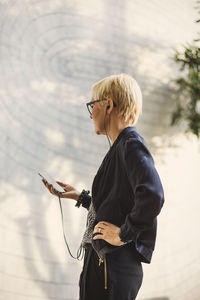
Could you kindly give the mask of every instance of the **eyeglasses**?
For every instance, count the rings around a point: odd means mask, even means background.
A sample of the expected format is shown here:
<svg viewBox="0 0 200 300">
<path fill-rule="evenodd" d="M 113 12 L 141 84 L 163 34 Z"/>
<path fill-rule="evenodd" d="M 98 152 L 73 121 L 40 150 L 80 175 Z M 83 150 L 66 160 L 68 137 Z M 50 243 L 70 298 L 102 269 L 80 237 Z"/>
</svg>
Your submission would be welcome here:
<svg viewBox="0 0 200 300">
<path fill-rule="evenodd" d="M 107 101 L 107 99 L 103 98 L 105 99 L 91 101 L 91 102 L 86 103 L 86 105 L 90 115 L 92 114 L 92 110 L 94 106 L 95 103 L 103 101 Z M 116 105 L 114 101 L 113 104 L 115 108 L 116 106 Z"/>
<path fill-rule="evenodd" d="M 92 110 L 94 106 L 95 103 L 103 101 L 106 101 L 108 99 L 102 99 L 100 100 L 96 100 L 86 103 L 87 108 L 89 112 L 89 114 L 92 114 Z"/>
</svg>

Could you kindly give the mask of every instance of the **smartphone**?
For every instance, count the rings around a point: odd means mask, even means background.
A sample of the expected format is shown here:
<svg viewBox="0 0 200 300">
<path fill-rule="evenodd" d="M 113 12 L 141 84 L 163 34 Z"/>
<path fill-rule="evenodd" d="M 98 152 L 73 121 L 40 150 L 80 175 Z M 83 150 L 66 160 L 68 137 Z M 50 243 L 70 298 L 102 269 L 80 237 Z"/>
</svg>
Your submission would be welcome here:
<svg viewBox="0 0 200 300">
<path fill-rule="evenodd" d="M 63 189 L 50 175 L 45 172 L 40 172 L 42 173 L 38 173 L 38 175 L 48 182 L 49 184 L 53 184 L 52 185 L 57 192 L 61 192 L 62 193 L 67 191 Z"/>
</svg>

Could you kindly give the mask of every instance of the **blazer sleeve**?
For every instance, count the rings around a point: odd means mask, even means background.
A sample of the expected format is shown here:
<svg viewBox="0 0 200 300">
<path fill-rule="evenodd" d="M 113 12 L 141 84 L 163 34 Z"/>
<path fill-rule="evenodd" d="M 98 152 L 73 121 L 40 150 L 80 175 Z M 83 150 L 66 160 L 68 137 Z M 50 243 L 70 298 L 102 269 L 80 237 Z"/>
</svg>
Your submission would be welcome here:
<svg viewBox="0 0 200 300">
<path fill-rule="evenodd" d="M 121 241 L 125 242 L 136 241 L 138 234 L 151 228 L 157 215 L 159 214 L 164 202 L 164 193 L 163 188 L 152 157 L 145 144 L 139 140 L 135 138 L 130 138 L 125 142 L 124 161 L 125 167 L 129 182 L 133 191 L 134 196 L 133 207 L 129 214 L 126 216 L 125 223 L 121 226 L 119 234 Z"/>
</svg>

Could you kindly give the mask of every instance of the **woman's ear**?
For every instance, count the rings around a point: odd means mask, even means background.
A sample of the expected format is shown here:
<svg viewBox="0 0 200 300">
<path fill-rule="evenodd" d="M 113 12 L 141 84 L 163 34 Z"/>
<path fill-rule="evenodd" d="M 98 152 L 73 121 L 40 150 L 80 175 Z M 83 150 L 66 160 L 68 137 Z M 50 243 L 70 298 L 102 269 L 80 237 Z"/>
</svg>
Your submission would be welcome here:
<svg viewBox="0 0 200 300">
<path fill-rule="evenodd" d="M 110 114 L 113 108 L 113 102 L 111 98 L 108 98 L 107 100 L 108 102 L 106 106 L 106 113 Z"/>
</svg>

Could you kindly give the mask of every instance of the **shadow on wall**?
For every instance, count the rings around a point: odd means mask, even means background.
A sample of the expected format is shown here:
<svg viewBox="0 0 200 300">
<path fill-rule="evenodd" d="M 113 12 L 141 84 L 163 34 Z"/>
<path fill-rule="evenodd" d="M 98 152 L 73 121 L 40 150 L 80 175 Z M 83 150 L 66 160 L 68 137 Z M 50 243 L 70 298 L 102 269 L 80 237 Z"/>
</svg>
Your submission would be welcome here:
<svg viewBox="0 0 200 300">
<path fill-rule="evenodd" d="M 29 96 L 29 90 L 24 87 L 23 96 L 27 94 L 26 101 L 22 99 L 16 103 L 11 95 L 7 94 L 8 98 L 3 103 L 9 114 L 6 126 L 6 138 L 2 141 L 5 147 L 0 150 L 5 152 L 5 166 L 2 166 L 4 177 L 1 183 L 9 184 L 15 192 L 15 202 L 11 208 L 13 236 L 17 230 L 18 241 L 23 249 L 24 262 L 32 280 L 43 290 L 49 299 L 53 296 L 52 288 L 48 288 L 48 285 L 54 286 L 54 290 L 59 289 L 55 295 L 68 295 L 73 286 L 76 291 L 77 276 L 72 271 L 72 261 L 65 261 L 65 257 L 63 249 L 58 258 L 58 252 L 55 248 L 60 248 L 64 248 L 64 240 L 59 240 L 53 235 L 55 231 L 50 231 L 49 225 L 50 221 L 46 219 L 52 206 L 51 195 L 44 197 L 48 192 L 43 187 L 37 172 L 42 170 L 46 170 L 56 175 L 58 180 L 77 186 L 81 183 L 87 184 L 95 168 L 93 157 L 88 150 L 88 139 L 84 138 L 88 135 L 88 128 L 87 119 L 89 120 L 85 105 L 83 106 L 69 103 L 61 110 L 57 102 L 52 100 L 47 106 L 44 100 L 35 103 L 33 98 Z M 71 204 L 63 204 L 66 221 L 67 235 L 70 241 L 73 236 L 74 243 L 69 243 L 74 254 L 81 240 L 80 229 L 84 226 L 78 219 L 72 214 Z M 56 212 L 52 216 L 51 222 L 56 224 L 55 218 L 60 218 L 60 211 L 58 216 Z M 12 275 L 18 270 L 11 270 Z M 10 200 L 7 193 L 6 202 Z M 12 128 L 13 122 L 17 128 Z M 66 248 L 65 255 L 69 257 Z M 10 117 L 13 121 L 8 123 Z M 11 87 L 8 92 L 13 92 Z M 95 149 L 96 145 L 90 149 Z M 17 190 L 20 190 L 17 196 Z M 5 208 L 1 211 L 5 212 Z"/>
<path fill-rule="evenodd" d="M 168 148 L 175 148 L 179 147 L 174 141 L 176 136 L 184 132 L 184 126 L 183 122 L 178 125 L 172 127 L 170 124 L 171 122 L 171 114 L 175 106 L 176 92 L 174 88 L 170 86 L 170 82 L 167 84 L 161 84 L 155 88 L 144 97 L 144 107 L 143 114 L 139 120 L 138 125 L 144 135 L 153 155 L 159 154 L 162 159 L 162 151 Z"/>
</svg>

